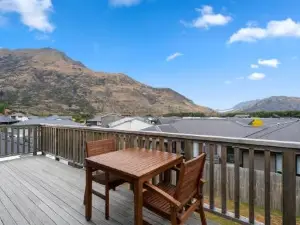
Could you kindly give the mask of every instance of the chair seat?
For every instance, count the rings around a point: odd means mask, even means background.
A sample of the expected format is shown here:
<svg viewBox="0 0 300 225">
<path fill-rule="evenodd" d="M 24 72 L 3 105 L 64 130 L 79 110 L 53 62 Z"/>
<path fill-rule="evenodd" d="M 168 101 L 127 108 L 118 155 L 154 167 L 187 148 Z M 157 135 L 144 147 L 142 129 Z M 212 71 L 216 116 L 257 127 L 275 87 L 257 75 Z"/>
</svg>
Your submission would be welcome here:
<svg viewBox="0 0 300 225">
<path fill-rule="evenodd" d="M 161 215 L 166 218 L 170 218 L 171 212 L 170 203 L 165 200 L 159 195 L 157 193 L 146 190 L 143 194 L 144 202 L 144 206 L 150 210 L 151 210 Z M 156 186 L 161 189 L 165 192 L 172 196 L 174 196 L 176 190 L 176 186 L 166 183 L 160 183 L 157 185 Z"/>
<path fill-rule="evenodd" d="M 116 187 L 126 182 L 126 181 L 117 176 L 113 175 L 114 174 L 109 174 L 109 186 L 114 187 Z M 105 172 L 101 171 L 97 171 L 95 175 L 92 176 L 92 180 L 100 184 L 105 185 Z"/>
</svg>

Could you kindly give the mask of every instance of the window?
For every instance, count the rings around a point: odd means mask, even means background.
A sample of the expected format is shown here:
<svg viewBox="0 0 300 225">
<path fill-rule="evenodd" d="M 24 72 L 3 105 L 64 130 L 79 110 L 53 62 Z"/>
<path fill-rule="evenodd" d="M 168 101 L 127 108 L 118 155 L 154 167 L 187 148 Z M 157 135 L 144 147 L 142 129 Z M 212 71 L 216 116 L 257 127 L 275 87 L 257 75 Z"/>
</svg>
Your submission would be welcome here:
<svg viewBox="0 0 300 225">
<path fill-rule="evenodd" d="M 296 173 L 299 177 L 300 175 L 300 156 L 299 154 L 296 158 Z"/>
<path fill-rule="evenodd" d="M 282 173 L 282 154 L 280 153 L 276 153 L 275 158 L 275 172 L 280 173 Z"/>
</svg>

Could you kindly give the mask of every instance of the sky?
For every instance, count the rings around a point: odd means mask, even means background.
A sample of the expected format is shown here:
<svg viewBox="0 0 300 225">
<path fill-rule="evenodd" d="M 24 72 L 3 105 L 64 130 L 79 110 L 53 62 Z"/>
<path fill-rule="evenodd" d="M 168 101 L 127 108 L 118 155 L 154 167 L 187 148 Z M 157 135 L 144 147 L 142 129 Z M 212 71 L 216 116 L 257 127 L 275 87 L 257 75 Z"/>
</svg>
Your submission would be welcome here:
<svg viewBox="0 0 300 225">
<path fill-rule="evenodd" d="M 125 73 L 140 82 L 157 87 L 169 87 L 191 99 L 197 104 L 217 109 L 227 109 L 242 101 L 258 99 L 276 95 L 300 96 L 300 0 L 294 0 L 213 0 L 209 1 L 201 0 L 0 0 L 0 47 L 12 49 L 52 47 L 64 52 L 73 59 L 80 61 L 90 68 L 97 71 Z"/>
</svg>

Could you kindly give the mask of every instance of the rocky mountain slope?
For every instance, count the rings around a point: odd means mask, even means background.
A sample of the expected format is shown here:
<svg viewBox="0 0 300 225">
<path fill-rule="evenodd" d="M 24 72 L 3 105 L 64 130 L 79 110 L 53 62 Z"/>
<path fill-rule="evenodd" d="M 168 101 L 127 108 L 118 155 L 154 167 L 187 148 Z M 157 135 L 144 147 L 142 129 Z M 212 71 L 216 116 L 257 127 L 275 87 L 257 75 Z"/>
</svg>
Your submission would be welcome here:
<svg viewBox="0 0 300 225">
<path fill-rule="evenodd" d="M 208 113 L 212 111 L 208 108 L 196 105 L 190 100 L 178 93 L 168 88 L 154 88 L 138 82 L 124 74 L 112 73 L 95 72 L 85 67 L 82 63 L 73 60 L 61 52 L 54 49 L 46 48 L 42 49 L 24 49 L 16 50 L 0 49 L 0 87 L 3 92 L 0 97 L 9 102 L 10 106 L 14 109 L 32 113 L 72 113 L 85 112 L 89 113 L 110 112 L 116 112 L 135 115 L 156 114 L 161 114 L 173 112 L 203 112 Z"/>
<path fill-rule="evenodd" d="M 296 111 L 300 110 L 300 98 L 298 97 L 277 96 L 273 96 L 271 97 L 259 100 L 250 101 L 241 103 L 234 107 L 234 109 L 241 111 L 247 112 L 268 111 Z"/>
</svg>

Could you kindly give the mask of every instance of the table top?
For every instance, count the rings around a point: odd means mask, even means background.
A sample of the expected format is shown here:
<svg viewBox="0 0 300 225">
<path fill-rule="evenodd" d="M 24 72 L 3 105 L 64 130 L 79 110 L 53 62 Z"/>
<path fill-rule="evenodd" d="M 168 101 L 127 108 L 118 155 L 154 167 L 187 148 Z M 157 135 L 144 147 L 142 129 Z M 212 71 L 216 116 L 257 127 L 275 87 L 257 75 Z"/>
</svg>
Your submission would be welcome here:
<svg viewBox="0 0 300 225">
<path fill-rule="evenodd" d="M 149 150 L 137 148 L 130 148 L 126 149 L 117 151 L 86 158 L 86 162 L 98 165 L 109 170 L 124 174 L 131 177 L 135 178 L 139 178 L 141 177 L 168 166 L 169 165 L 174 165 L 174 162 L 182 161 L 182 156 L 172 153 L 155 150 Z"/>
</svg>

